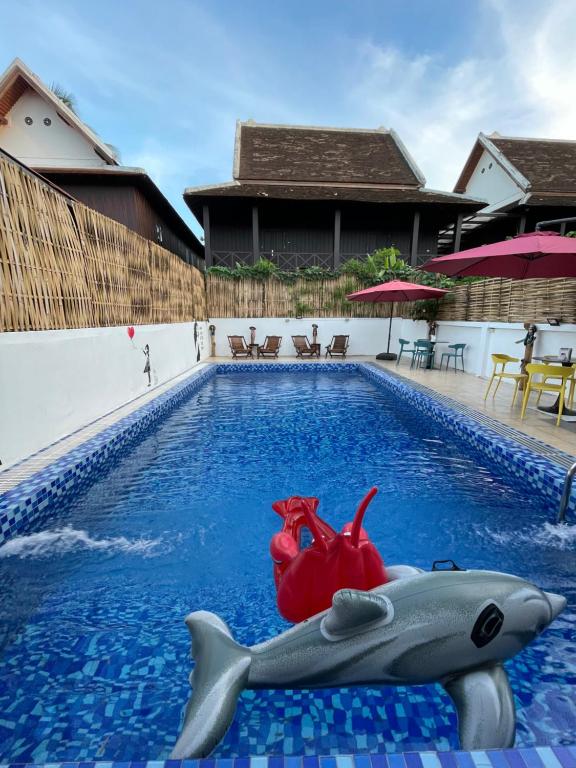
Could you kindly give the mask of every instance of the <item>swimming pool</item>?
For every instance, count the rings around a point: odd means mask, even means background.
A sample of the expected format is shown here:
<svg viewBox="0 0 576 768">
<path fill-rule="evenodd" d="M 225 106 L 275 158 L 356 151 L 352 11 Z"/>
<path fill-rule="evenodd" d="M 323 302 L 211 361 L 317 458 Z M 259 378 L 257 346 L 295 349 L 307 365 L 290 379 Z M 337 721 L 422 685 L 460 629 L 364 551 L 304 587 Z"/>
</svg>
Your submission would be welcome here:
<svg viewBox="0 0 576 768">
<path fill-rule="evenodd" d="M 280 525 L 270 503 L 295 493 L 320 496 L 322 516 L 337 527 L 350 519 L 359 499 L 371 484 L 381 488 L 366 517 L 366 527 L 388 563 L 409 563 L 428 568 L 434 559 L 451 557 L 464 567 L 489 568 L 518 574 L 568 598 L 570 606 L 545 634 L 507 666 L 518 703 L 518 745 L 573 743 L 576 726 L 576 661 L 572 629 L 576 599 L 576 556 L 572 539 L 546 523 L 551 515 L 545 498 L 473 447 L 355 369 L 334 367 L 330 372 L 320 368 L 233 370 L 213 377 L 155 426 L 91 487 L 55 509 L 51 518 L 0 547 L 2 655 L 0 661 L 0 757 L 9 762 L 136 760 L 167 757 L 177 735 L 182 708 L 188 696 L 189 640 L 182 618 L 192 609 L 209 609 L 223 617 L 240 643 L 254 644 L 286 628 L 276 611 L 268 542 Z M 454 709 L 442 690 L 433 686 L 411 689 L 244 692 L 233 726 L 215 754 L 225 757 L 265 754 L 317 754 L 454 748 L 457 744 Z"/>
</svg>

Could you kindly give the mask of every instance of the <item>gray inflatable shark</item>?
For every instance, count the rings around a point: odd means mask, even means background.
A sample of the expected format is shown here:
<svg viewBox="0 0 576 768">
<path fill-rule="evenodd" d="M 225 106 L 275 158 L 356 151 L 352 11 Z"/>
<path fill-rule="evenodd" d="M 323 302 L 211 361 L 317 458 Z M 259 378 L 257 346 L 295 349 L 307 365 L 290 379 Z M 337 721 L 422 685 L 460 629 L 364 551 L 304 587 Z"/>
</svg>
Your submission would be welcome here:
<svg viewBox="0 0 576 768">
<path fill-rule="evenodd" d="M 557 617 L 567 604 L 564 597 L 542 591 L 519 577 L 488 571 L 434 571 L 426 573 L 406 565 L 387 568 L 391 581 L 368 592 L 345 589 L 334 594 L 332 607 L 264 643 L 248 648 L 235 643 L 226 624 L 216 615 L 203 611 L 191 613 L 186 620 L 191 636 L 195 667 L 190 678 L 193 691 L 185 713 L 183 729 L 170 757 L 177 759 L 206 757 L 222 739 L 234 717 L 238 697 L 243 689 L 316 688 L 367 685 L 417 685 L 441 682 L 457 709 L 461 749 L 467 750 L 511 747 L 515 737 L 515 705 L 503 662 L 517 655 Z"/>
</svg>

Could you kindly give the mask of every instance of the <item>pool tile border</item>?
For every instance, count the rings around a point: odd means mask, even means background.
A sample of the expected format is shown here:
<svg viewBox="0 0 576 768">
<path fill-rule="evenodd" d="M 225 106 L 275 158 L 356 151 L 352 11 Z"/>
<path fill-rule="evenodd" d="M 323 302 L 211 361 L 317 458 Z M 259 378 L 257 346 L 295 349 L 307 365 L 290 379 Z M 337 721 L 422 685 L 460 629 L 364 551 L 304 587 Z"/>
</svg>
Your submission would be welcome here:
<svg viewBox="0 0 576 768">
<path fill-rule="evenodd" d="M 576 746 L 549 746 L 502 750 L 438 752 L 428 751 L 418 752 L 314 756 L 280 756 L 241 758 L 227 758 L 129 762 L 66 762 L 45 764 L 42 768 L 576 768 Z M 0 768 L 41 768 L 41 764 L 25 763 L 0 763 Z"/>
</svg>

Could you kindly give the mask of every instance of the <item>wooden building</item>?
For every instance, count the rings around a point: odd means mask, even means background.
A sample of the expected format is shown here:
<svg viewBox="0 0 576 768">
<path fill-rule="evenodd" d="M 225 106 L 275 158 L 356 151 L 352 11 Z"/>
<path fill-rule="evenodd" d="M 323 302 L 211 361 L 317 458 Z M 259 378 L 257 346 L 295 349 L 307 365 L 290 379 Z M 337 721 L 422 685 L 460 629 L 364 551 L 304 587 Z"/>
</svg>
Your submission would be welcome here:
<svg viewBox="0 0 576 768">
<path fill-rule="evenodd" d="M 284 269 L 313 266 L 334 269 L 350 257 L 363 258 L 378 247 L 395 246 L 414 266 L 436 254 L 439 231 L 454 222 L 459 232 L 458 222 L 485 205 L 483 201 L 457 194 L 426 189 L 424 177 L 396 134 L 389 130 L 345 129 L 257 124 L 251 121 L 237 123 L 234 157 L 233 182 L 186 189 L 183 197 L 204 229 L 206 264 L 232 266 L 237 262 L 252 263 L 260 257 L 268 258 Z"/>
<path fill-rule="evenodd" d="M 505 137 L 495 134 L 488 136 L 480 133 L 455 186 L 455 192 L 485 198 L 488 204 L 476 214 L 465 218 L 462 227 L 462 247 L 470 247 L 498 241 L 517 234 L 534 231 L 537 222 L 561 218 L 576 217 L 576 141 L 570 141 Z M 444 252 L 448 252 L 453 236 L 449 227 L 445 233 Z M 576 229 L 575 223 L 559 225 L 556 229 L 563 233 L 568 229 Z"/>
<path fill-rule="evenodd" d="M 119 222 L 148 239 L 161 244 L 187 262 L 204 268 L 204 250 L 201 243 L 143 169 L 128 168 L 119 165 L 115 152 L 64 103 L 20 60 L 16 58 L 0 78 L 0 148 L 84 203 Z"/>
</svg>

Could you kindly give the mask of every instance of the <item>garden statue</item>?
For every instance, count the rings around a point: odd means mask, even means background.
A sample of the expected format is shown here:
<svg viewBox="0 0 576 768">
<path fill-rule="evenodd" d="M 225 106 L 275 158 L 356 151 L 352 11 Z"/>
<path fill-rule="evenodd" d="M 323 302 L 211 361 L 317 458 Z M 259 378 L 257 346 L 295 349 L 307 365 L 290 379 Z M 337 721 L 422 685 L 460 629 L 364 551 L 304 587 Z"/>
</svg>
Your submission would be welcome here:
<svg viewBox="0 0 576 768">
<path fill-rule="evenodd" d="M 216 326 L 212 324 L 209 326 L 209 330 L 211 339 L 211 357 L 215 357 L 216 352 L 215 337 Z"/>
<path fill-rule="evenodd" d="M 524 355 L 520 365 L 521 373 L 526 374 L 526 365 L 532 361 L 533 349 L 537 333 L 537 326 L 529 323 L 524 323 L 524 327 L 527 332 L 523 339 L 519 339 L 514 343 L 523 343 L 525 347 Z M 521 380 L 519 386 L 520 390 L 524 389 L 524 380 Z"/>
</svg>

